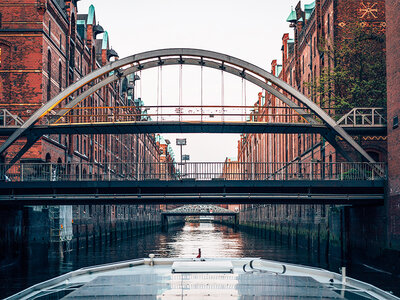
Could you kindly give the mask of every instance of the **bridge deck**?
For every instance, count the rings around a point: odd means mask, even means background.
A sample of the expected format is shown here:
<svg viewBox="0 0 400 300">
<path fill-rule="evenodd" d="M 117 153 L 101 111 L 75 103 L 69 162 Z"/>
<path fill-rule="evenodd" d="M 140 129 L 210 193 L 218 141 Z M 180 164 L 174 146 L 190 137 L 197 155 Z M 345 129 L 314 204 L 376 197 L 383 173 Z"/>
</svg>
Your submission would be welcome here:
<svg viewBox="0 0 400 300">
<path fill-rule="evenodd" d="M 0 205 L 32 205 L 113 204 L 156 204 L 160 203 L 169 204 L 220 204 L 268 203 L 273 204 L 283 203 L 298 204 L 337 204 L 360 205 L 383 205 L 385 180 L 348 181 L 332 180 L 298 180 L 294 181 L 276 180 L 261 181 L 255 180 L 188 180 L 174 181 L 144 180 L 142 181 L 87 181 L 65 182 L 4 182 L 0 184 Z"/>
<path fill-rule="evenodd" d="M 146 122 L 88 123 L 78 124 L 40 125 L 33 126 L 25 135 L 36 134 L 34 135 L 55 134 L 112 134 L 157 133 L 255 133 L 294 133 L 327 134 L 328 128 L 321 124 L 297 123 L 276 123 L 254 122 L 164 122 L 148 121 Z M 369 135 L 386 135 L 386 125 L 365 126 L 349 125 L 343 125 L 342 127 L 347 132 L 352 135 L 364 134 Z M 14 126 L 0 127 L 0 136 L 9 136 L 20 127 Z"/>
</svg>

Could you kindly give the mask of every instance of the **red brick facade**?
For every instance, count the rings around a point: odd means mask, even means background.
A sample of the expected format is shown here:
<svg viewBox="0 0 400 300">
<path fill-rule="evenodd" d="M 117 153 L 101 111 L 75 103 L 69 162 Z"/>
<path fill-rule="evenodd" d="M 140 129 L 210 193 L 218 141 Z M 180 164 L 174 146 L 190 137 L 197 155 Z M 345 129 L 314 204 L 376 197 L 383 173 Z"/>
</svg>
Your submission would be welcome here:
<svg viewBox="0 0 400 300">
<path fill-rule="evenodd" d="M 364 27 L 374 27 L 384 31 L 386 27 L 385 18 L 385 1 L 381 0 L 372 2 L 360 0 L 347 1 L 339 0 L 318 0 L 301 8 L 300 1 L 293 13 L 295 17 L 290 26 L 294 28 L 294 38 L 290 39 L 287 33 L 282 36 L 282 64 L 278 65 L 277 61 L 273 60 L 271 64 L 271 73 L 279 77 L 296 88 L 323 108 L 334 117 L 333 102 L 330 95 L 323 98 L 312 90 L 312 84 L 317 82 L 325 70 L 332 70 L 335 59 L 323 51 L 340 43 L 341 36 L 352 23 L 357 22 Z M 344 160 L 341 156 L 336 158 L 336 150 L 320 136 L 308 134 L 271 134 L 265 135 L 252 134 L 242 136 L 238 146 L 238 161 L 289 162 L 296 161 L 300 162 L 319 161 L 332 162 Z M 282 107 L 283 103 L 270 94 L 259 94 L 258 100 L 254 105 L 255 111 L 260 110 L 261 114 L 265 114 L 264 121 L 271 122 L 296 122 L 300 121 L 297 115 L 291 110 Z M 365 137 L 362 142 L 364 149 L 380 161 L 386 161 L 386 137 Z M 352 157 L 359 161 L 360 157 Z"/>
<path fill-rule="evenodd" d="M 109 62 L 107 55 L 109 48 L 108 33 L 103 34 L 103 39 L 97 40 L 93 28 L 97 23 L 93 6 L 88 15 L 78 15 L 75 1 L 67 1 L 54 0 L 50 1 L 21 1 L 17 3 L 12 1 L 6 1 L 2 4 L 0 36 L 1 61 L 0 66 L 0 105 L 23 119 L 28 117 L 43 104 L 55 96 L 69 85 L 95 69 Z M 68 163 L 81 162 L 155 161 L 159 161 L 159 152 L 154 135 L 123 135 L 62 136 L 53 135 L 41 139 L 21 160 L 39 159 L 43 161 Z M 95 106 L 99 107 L 123 105 L 127 103 L 129 95 L 125 93 L 119 94 L 121 81 L 102 89 L 84 101 L 80 106 Z M 6 154 L 5 161 L 10 160 L 22 144 L 22 140 L 16 147 L 12 147 Z M 87 111 L 88 115 L 94 111 Z"/>
<path fill-rule="evenodd" d="M 282 63 L 278 64 L 277 59 L 271 62 L 271 73 L 277 76 L 296 88 L 321 107 L 331 116 L 335 118 L 334 104 L 329 94 L 323 98 L 313 90 L 312 85 L 317 83 L 322 74 L 334 67 L 334 58 L 323 51 L 336 45 L 340 46 L 341 40 L 346 35 L 346 29 L 356 22 L 363 27 L 376 29 L 381 32 L 386 28 L 384 0 L 369 1 L 357 0 L 318 0 L 303 7 L 299 3 L 288 19 L 294 30 L 293 34 L 284 33 L 282 40 Z M 320 135 L 310 134 L 247 134 L 242 136 L 238 143 L 238 162 L 339 162 L 345 159 Z M 318 236 L 320 226 L 329 239 L 337 240 L 332 232 L 337 223 L 339 214 L 346 214 L 341 208 L 332 208 L 322 205 L 241 205 L 241 222 L 246 225 L 258 220 L 269 224 L 273 230 L 277 230 L 277 224 L 281 226 L 301 226 L 315 233 L 313 227 L 318 226 Z M 369 209 L 352 209 L 347 211 L 351 225 L 347 232 L 357 235 L 356 231 L 363 227 L 363 238 L 374 237 L 366 243 L 360 242 L 356 237 L 348 241 L 357 247 L 372 248 L 378 252 L 380 247 L 385 247 L 386 239 L 384 234 L 377 232 L 376 228 L 385 228 L 384 208 L 373 208 Z M 254 105 L 254 112 L 260 112 L 261 116 L 251 117 L 257 120 L 269 122 L 298 122 L 302 120 L 293 111 L 282 107 L 283 103 L 272 95 L 260 93 Z M 387 136 L 360 137 L 356 136 L 354 138 L 376 160 L 387 161 Z M 361 160 L 348 145 L 338 139 L 337 141 L 353 160 L 357 161 Z M 300 172 L 309 172 L 308 168 L 309 164 L 302 164 L 303 168 Z M 392 224 L 400 224 L 398 218 L 393 218 Z M 364 216 L 371 216 L 367 223 Z M 398 19 L 394 12 L 392 19 Z M 398 233 L 400 226 L 396 226 Z"/>
<path fill-rule="evenodd" d="M 0 5 L 0 109 L 5 109 L 25 120 L 40 107 L 67 87 L 92 71 L 108 63 L 112 58 L 109 54 L 110 46 L 107 32 L 103 33 L 102 38 L 98 38 L 95 26 L 98 24 L 93 6 L 90 7 L 88 14 L 78 14 L 77 0 L 39 0 L 31 1 L 25 0 L 17 1 L 3 0 Z M 95 176 L 100 168 L 106 168 L 110 162 L 160 162 L 160 147 L 155 135 L 141 134 L 139 135 L 52 135 L 43 137 L 22 157 L 21 162 L 36 161 L 71 164 L 83 163 L 81 168 L 68 168 L 68 172 L 75 176 Z M 97 230 L 92 228 L 111 222 L 115 226 L 115 220 L 127 220 L 137 213 L 147 215 L 144 205 L 138 207 L 128 206 L 77 206 L 73 207 L 74 236 L 92 234 Z M 132 90 L 122 89 L 123 79 L 102 89 L 83 101 L 78 107 L 110 107 L 129 105 L 135 99 Z M 2 160 L 8 162 L 24 144 L 24 140 L 20 140 L 9 149 Z M 111 109 L 99 109 L 80 109 L 85 114 L 111 114 Z M 151 210 L 160 208 L 152 206 Z M 151 213 L 155 219 L 157 214 Z M 41 122 L 47 122 L 44 118 Z"/>
<path fill-rule="evenodd" d="M 400 129 L 396 125 L 396 120 L 400 115 L 400 55 L 399 51 L 400 47 L 400 38 L 399 34 L 400 28 L 400 2 L 396 0 L 386 0 L 387 32 L 387 80 L 388 100 L 387 104 L 388 114 L 388 149 L 389 175 L 388 208 L 389 246 L 400 250 Z"/>
</svg>

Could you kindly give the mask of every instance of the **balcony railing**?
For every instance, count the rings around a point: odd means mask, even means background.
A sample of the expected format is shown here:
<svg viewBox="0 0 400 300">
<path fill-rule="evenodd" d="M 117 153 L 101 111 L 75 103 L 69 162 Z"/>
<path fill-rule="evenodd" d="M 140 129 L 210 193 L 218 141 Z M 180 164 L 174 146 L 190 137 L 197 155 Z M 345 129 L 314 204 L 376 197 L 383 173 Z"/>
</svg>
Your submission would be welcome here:
<svg viewBox="0 0 400 300">
<path fill-rule="evenodd" d="M 178 180 L 255 180 L 259 181 L 278 180 L 334 180 L 349 181 L 382 180 L 386 179 L 386 163 L 342 162 L 333 163 L 319 162 L 274 163 L 262 162 L 209 162 L 169 163 L 165 162 L 154 163 L 117 162 L 104 164 L 94 163 L 72 163 L 64 164 L 42 163 L 19 163 L 11 166 L 4 164 L 0 164 L 0 175 L 3 182 L 60 181 L 126 181 L 159 180 L 173 181 Z"/>
</svg>

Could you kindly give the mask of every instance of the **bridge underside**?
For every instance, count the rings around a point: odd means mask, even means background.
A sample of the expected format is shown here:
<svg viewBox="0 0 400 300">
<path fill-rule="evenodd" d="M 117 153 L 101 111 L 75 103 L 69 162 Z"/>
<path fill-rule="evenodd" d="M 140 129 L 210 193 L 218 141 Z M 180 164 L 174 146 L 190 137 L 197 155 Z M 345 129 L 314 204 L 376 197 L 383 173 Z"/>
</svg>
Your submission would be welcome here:
<svg viewBox="0 0 400 300">
<path fill-rule="evenodd" d="M 271 123 L 255 122 L 253 123 L 245 122 L 167 122 L 147 121 L 149 122 L 129 122 L 107 123 L 93 123 L 71 124 L 49 125 L 37 125 L 25 132 L 25 136 L 32 135 L 39 136 L 51 134 L 112 134 L 159 133 L 230 133 L 234 134 L 249 133 L 272 133 L 291 134 L 302 133 L 327 135 L 329 131 L 327 127 L 321 124 L 299 123 Z M 386 135 L 386 127 L 369 127 L 351 126 L 341 126 L 345 131 L 351 135 Z M 19 127 L 4 127 L 0 129 L 0 136 L 9 136 Z"/>
<path fill-rule="evenodd" d="M 254 181 L 250 180 L 242 181 L 215 180 L 201 181 L 192 180 L 172 181 L 146 180 L 133 182 L 115 181 L 106 182 L 96 181 L 66 182 L 3 182 L 0 187 L 0 205 L 72 205 L 79 204 L 83 205 L 108 204 L 245 204 L 249 203 L 270 204 L 321 204 L 344 205 L 383 205 L 384 197 L 384 181 L 379 180 L 371 181 L 350 181 L 328 180 L 312 181 L 306 180 L 286 181 L 282 180 Z"/>
<path fill-rule="evenodd" d="M 163 212 L 162 215 L 167 216 L 235 216 L 238 214 L 233 212 L 231 213 L 205 213 L 207 212 L 198 213 L 194 212 L 190 213 L 173 213 Z"/>
</svg>

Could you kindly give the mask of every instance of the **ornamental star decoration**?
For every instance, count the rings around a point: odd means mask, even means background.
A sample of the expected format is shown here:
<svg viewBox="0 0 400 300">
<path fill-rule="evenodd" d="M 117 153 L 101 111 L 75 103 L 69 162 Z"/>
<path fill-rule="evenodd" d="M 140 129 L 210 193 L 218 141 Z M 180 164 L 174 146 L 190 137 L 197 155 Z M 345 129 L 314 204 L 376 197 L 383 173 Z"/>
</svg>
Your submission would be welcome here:
<svg viewBox="0 0 400 300">
<path fill-rule="evenodd" d="M 376 19 L 378 10 L 376 6 L 377 6 L 377 4 L 376 2 L 372 4 L 370 3 L 372 2 L 366 2 L 366 4 L 362 2 L 361 5 L 362 6 L 360 9 L 361 17 L 359 18 L 363 19 L 365 17 L 372 17 Z"/>
</svg>

